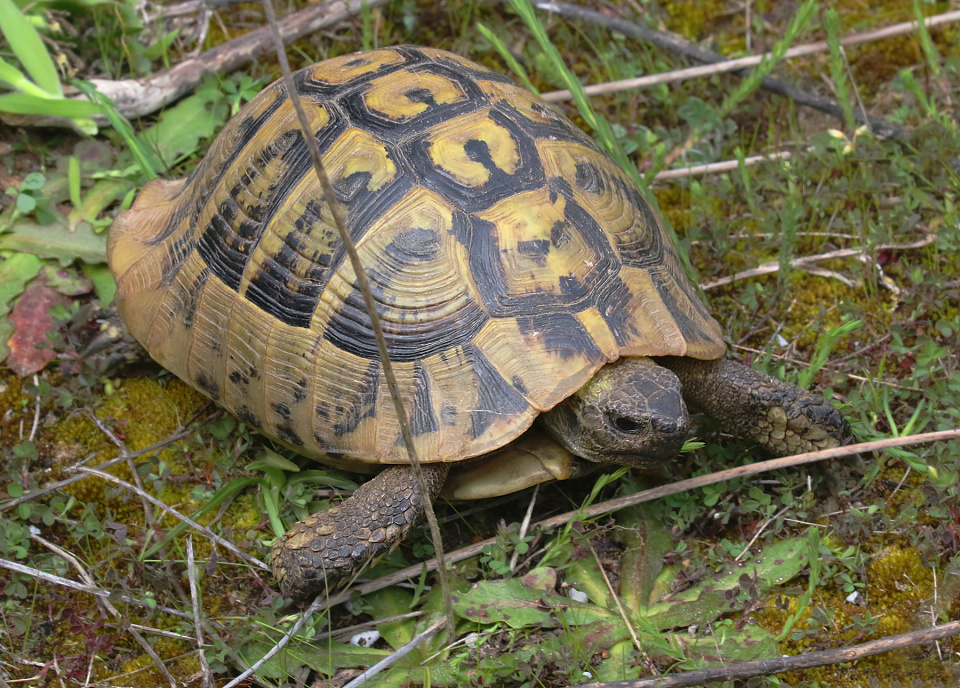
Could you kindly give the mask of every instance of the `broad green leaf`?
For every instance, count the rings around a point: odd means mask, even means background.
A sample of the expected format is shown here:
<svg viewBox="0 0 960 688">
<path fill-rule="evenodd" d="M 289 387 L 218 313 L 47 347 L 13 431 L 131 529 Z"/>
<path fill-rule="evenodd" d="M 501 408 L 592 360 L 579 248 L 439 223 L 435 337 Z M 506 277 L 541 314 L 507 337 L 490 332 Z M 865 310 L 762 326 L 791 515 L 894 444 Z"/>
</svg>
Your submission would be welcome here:
<svg viewBox="0 0 960 688">
<path fill-rule="evenodd" d="M 75 230 L 71 232 L 62 220 L 49 225 L 40 225 L 33 222 L 21 221 L 14 224 L 10 231 L 0 235 L 0 249 L 10 250 L 33 254 L 40 257 L 57 259 L 64 266 L 71 264 L 75 259 L 88 263 L 102 263 L 106 261 L 106 235 L 96 233 L 91 226 L 84 223 Z"/>
<path fill-rule="evenodd" d="M 141 143 L 155 152 L 166 166 L 171 166 L 182 158 L 195 152 L 201 139 L 210 138 L 226 120 L 229 113 L 229 106 L 226 99 L 220 93 L 214 94 L 210 89 L 181 100 L 176 106 L 165 111 L 157 124 L 141 133 L 138 138 Z"/>
<path fill-rule="evenodd" d="M 712 635 L 690 639 L 689 634 L 682 633 L 671 636 L 684 650 L 688 658 L 700 660 L 700 666 L 706 667 L 725 664 L 731 661 L 745 662 L 772 658 L 778 656 L 778 647 L 775 636 L 758 625 L 747 625 L 740 629 L 728 628 L 714 625 Z"/>
<path fill-rule="evenodd" d="M 30 115 L 30 114 L 69 118 L 86 118 L 96 114 L 102 114 L 102 107 L 90 101 L 66 98 L 46 98 L 28 93 L 7 93 L 0 96 L 0 111 L 17 114 Z"/>
<path fill-rule="evenodd" d="M 104 307 L 108 306 L 114 299 L 116 288 L 116 284 L 108 266 L 102 263 L 98 264 L 81 263 L 81 266 L 87 278 L 90 279 L 94 286 L 94 290 Z"/>
<path fill-rule="evenodd" d="M 56 68 L 45 47 L 39 33 L 11 0 L 0 0 L 0 28 L 14 53 L 36 84 L 49 93 L 59 97 L 63 95 Z"/>
<path fill-rule="evenodd" d="M 662 520 L 655 518 L 651 505 L 642 504 L 622 511 L 617 517 L 618 524 L 622 526 L 617 532 L 625 548 L 621 563 L 621 574 L 620 589 L 624 604 L 631 612 L 645 614 L 645 610 L 651 601 L 651 592 L 663 568 L 664 556 L 671 548 L 672 542 L 669 532 Z M 638 491 L 644 487 L 639 484 L 635 486 L 628 483 L 625 489 Z"/>
<path fill-rule="evenodd" d="M 578 603 L 559 595 L 523 585 L 522 579 L 506 579 L 508 580 L 481 581 L 468 591 L 452 595 L 455 613 L 464 618 L 480 623 L 505 623 L 513 628 L 537 627 L 552 628 L 561 623 L 565 626 L 578 626 L 612 618 L 612 612 L 594 605 Z"/>
<path fill-rule="evenodd" d="M 336 674 L 338 669 L 345 668 L 369 667 L 383 659 L 391 653 L 385 650 L 357 647 L 344 643 L 331 640 L 322 640 L 314 643 L 291 643 L 280 653 L 274 656 L 258 669 L 257 675 L 266 679 L 286 679 L 296 672 L 297 667 L 305 665 L 316 671 L 329 675 Z M 254 664 L 267 654 L 272 647 L 272 643 L 257 641 L 248 641 L 236 649 L 247 666 Z"/>
<path fill-rule="evenodd" d="M 753 556 L 736 565 L 727 565 L 712 576 L 702 581 L 697 585 L 670 596 L 666 599 L 650 605 L 644 616 L 649 623 L 661 629 L 684 627 L 696 624 L 700 625 L 711 622 L 730 609 L 724 593 L 738 587 L 741 575 L 756 575 L 762 588 L 768 588 L 782 583 L 799 574 L 807 561 L 805 540 L 793 539 L 779 542 L 768 546 L 758 555 Z"/>
</svg>

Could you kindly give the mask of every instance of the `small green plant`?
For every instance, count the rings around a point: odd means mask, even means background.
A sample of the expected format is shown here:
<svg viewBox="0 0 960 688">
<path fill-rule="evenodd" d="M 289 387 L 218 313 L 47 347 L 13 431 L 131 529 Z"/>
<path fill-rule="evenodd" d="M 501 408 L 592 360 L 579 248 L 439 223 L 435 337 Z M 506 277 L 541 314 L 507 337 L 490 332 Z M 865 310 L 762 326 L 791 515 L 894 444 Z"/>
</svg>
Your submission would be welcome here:
<svg viewBox="0 0 960 688">
<path fill-rule="evenodd" d="M 43 115 L 64 120 L 85 134 L 95 134 L 98 128 L 91 118 L 94 114 L 102 114 L 103 110 L 99 104 L 65 97 L 56 66 L 43 44 L 42 38 L 32 22 L 27 19 L 12 0 L 0 0 L 0 27 L 22 69 L 0 58 L 0 87 L 6 86 L 6 92 L 0 93 L 0 111 L 20 115 Z"/>
</svg>

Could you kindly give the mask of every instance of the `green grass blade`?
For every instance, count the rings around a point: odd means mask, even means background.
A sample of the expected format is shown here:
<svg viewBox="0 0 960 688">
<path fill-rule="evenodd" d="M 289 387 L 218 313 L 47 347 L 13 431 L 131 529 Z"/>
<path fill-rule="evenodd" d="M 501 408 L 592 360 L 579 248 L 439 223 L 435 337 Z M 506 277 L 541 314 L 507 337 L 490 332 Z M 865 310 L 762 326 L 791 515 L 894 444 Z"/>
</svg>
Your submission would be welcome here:
<svg viewBox="0 0 960 688">
<path fill-rule="evenodd" d="M 89 82 L 75 80 L 71 82 L 91 101 L 101 106 L 103 113 L 117 132 L 121 134 L 132 153 L 147 180 L 151 180 L 157 177 L 156 169 L 159 165 L 157 158 L 140 144 L 129 122 L 118 112 L 114 103 L 108 98 L 102 94 Z"/>
<path fill-rule="evenodd" d="M 14 66 L 0 58 L 0 85 L 4 84 L 8 85 L 12 88 L 34 96 L 45 98 L 49 98 L 51 95 L 35 84 L 22 72 Z"/>
<path fill-rule="evenodd" d="M 831 56 L 829 66 L 837 98 L 843 109 L 845 125 L 850 132 L 854 131 L 856 127 L 848 81 L 845 57 L 840 41 L 840 22 L 838 12 L 832 7 L 825 13 L 824 22 L 827 33 L 827 41 Z"/>
<path fill-rule="evenodd" d="M 526 71 L 514 57 L 505 44 L 487 26 L 482 23 L 478 23 L 476 28 L 491 44 L 508 66 L 517 76 L 525 88 L 538 95 L 540 94 L 539 90 L 533 85 Z"/>
<path fill-rule="evenodd" d="M 12 0 L 0 0 L 0 28 L 17 58 L 37 85 L 55 97 L 62 97 L 63 93 L 55 64 L 49 55 L 38 32 L 24 15 L 20 11 Z"/>
<path fill-rule="evenodd" d="M 0 111 L 17 114 L 34 115 L 44 115 L 69 118 L 86 118 L 103 112 L 102 107 L 89 101 L 61 98 L 40 97 L 26 93 L 7 93 L 0 96 Z"/>
</svg>

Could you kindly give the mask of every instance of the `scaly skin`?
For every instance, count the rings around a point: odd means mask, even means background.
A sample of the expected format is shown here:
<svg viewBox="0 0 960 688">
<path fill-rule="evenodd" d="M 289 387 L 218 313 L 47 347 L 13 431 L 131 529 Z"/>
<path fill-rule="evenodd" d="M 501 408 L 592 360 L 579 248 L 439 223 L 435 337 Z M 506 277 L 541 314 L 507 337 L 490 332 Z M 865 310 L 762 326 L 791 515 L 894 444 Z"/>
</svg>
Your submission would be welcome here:
<svg viewBox="0 0 960 688">
<path fill-rule="evenodd" d="M 335 589 L 346 582 L 365 565 L 375 561 L 392 550 L 403 538 L 424 513 L 423 503 L 411 466 L 397 466 L 383 471 L 356 490 L 352 496 L 336 507 L 315 514 L 297 523 L 272 546 L 270 562 L 284 596 L 298 599 Z M 435 463 L 421 466 L 432 497 L 437 496 L 449 470 L 449 464 Z"/>
<path fill-rule="evenodd" d="M 541 416 L 541 425 L 570 453 L 597 464 L 619 464 L 637 468 L 664 467 L 677 455 L 687 433 L 685 401 L 718 420 L 727 431 L 755 440 L 770 453 L 779 456 L 838 446 L 850 442 L 850 428 L 839 412 L 824 398 L 732 361 L 665 357 L 656 359 L 624 359 L 602 369 L 583 389 Z M 336 588 L 351 579 L 360 569 L 391 551 L 423 515 L 423 504 L 410 466 L 396 466 L 383 471 L 339 505 L 301 521 L 274 544 L 270 561 L 284 597 L 302 598 Z M 422 466 L 433 497 L 440 492 L 449 470 L 449 464 L 435 463 Z M 505 493 L 515 489 L 503 484 Z"/>
<path fill-rule="evenodd" d="M 655 360 L 674 372 L 681 381 L 684 398 L 718 421 L 724 429 L 738 436 L 752 438 L 773 455 L 784 456 L 849 444 L 851 437 L 850 427 L 837 409 L 825 398 L 731 360 L 704 361 L 688 358 L 663 357 Z"/>
</svg>

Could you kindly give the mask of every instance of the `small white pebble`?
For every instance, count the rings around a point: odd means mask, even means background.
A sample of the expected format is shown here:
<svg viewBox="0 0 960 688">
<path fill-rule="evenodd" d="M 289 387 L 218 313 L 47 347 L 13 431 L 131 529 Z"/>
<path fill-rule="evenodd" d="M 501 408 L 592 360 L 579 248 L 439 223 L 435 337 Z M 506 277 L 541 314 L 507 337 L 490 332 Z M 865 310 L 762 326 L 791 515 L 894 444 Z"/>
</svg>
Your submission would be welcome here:
<svg viewBox="0 0 960 688">
<path fill-rule="evenodd" d="M 593 679 L 593 675 L 589 672 L 587 671 L 583 671 L 582 674 L 582 678 L 585 679 Z"/>
<path fill-rule="evenodd" d="M 777 337 L 778 344 L 782 347 L 786 347 L 789 343 L 781 334 L 778 334 Z"/>
<path fill-rule="evenodd" d="M 587 594 L 572 587 L 568 589 L 567 594 L 569 598 L 577 602 L 585 603 L 588 602 L 588 598 Z"/>
<path fill-rule="evenodd" d="M 378 630 L 371 630 L 358 633 L 351 637 L 349 643 L 354 646 L 368 648 L 375 644 L 381 636 Z"/>
<path fill-rule="evenodd" d="M 30 534 L 36 536 L 40 536 L 42 531 L 36 526 L 30 524 L 29 528 Z"/>
<path fill-rule="evenodd" d="M 860 595 L 859 591 L 854 591 L 845 598 L 847 603 L 854 604 L 858 604 L 860 600 Z"/>
</svg>

